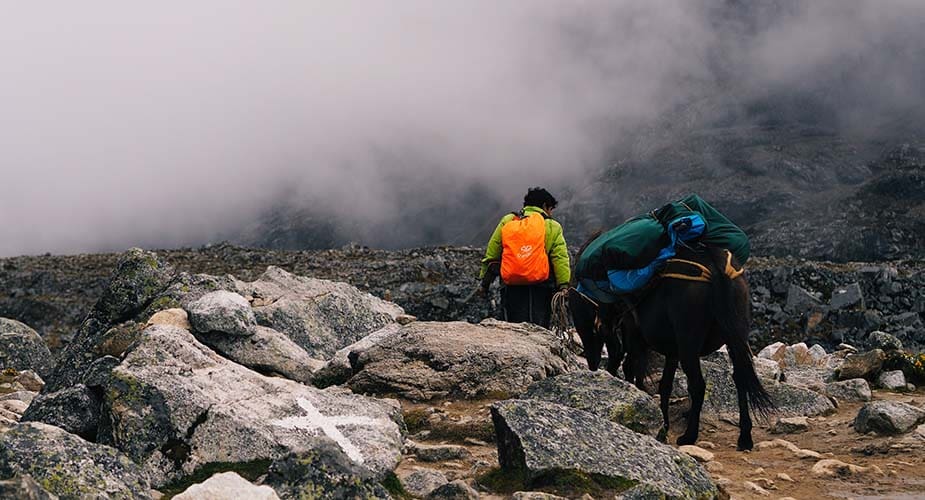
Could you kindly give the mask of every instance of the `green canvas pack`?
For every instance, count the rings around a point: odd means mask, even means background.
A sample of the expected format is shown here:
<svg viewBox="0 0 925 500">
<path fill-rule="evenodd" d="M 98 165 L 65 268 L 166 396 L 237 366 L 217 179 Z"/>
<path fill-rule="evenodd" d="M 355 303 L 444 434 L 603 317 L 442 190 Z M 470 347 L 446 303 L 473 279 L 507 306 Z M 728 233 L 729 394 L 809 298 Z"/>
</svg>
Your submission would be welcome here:
<svg viewBox="0 0 925 500">
<path fill-rule="evenodd" d="M 699 213 L 706 221 L 706 231 L 700 242 L 713 246 L 728 249 L 734 256 L 740 265 L 744 265 L 750 256 L 750 242 L 744 231 L 733 223 L 725 216 L 696 194 L 692 194 L 675 202 L 670 203 L 655 211 L 654 215 L 662 225 L 666 225 L 671 221 L 695 212 Z"/>
<path fill-rule="evenodd" d="M 642 269 L 658 256 L 660 250 L 671 243 L 666 228 L 667 224 L 676 219 L 697 212 L 702 216 L 707 226 L 700 242 L 730 250 L 742 266 L 750 257 L 750 245 L 747 235 L 735 224 L 697 195 L 690 195 L 680 200 L 667 204 L 651 213 L 631 219 L 595 238 L 579 255 L 575 268 L 576 277 L 598 281 L 607 279 L 607 270 Z"/>
</svg>

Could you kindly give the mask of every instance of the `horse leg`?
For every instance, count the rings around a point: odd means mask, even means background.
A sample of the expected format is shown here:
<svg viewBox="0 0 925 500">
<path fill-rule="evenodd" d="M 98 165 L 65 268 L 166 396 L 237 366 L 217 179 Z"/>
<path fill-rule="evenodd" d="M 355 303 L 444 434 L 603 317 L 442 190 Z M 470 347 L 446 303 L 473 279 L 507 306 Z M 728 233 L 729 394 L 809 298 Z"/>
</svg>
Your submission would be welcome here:
<svg viewBox="0 0 925 500">
<path fill-rule="evenodd" d="M 740 431 L 737 443 L 737 451 L 751 450 L 753 447 L 753 442 L 751 434 L 752 428 L 752 421 L 750 417 L 749 411 L 747 387 L 747 380 L 740 369 L 735 369 L 733 375 L 734 382 L 736 387 L 739 410 L 739 425 Z"/>
<path fill-rule="evenodd" d="M 672 357 L 666 357 L 664 369 L 659 384 L 660 407 L 663 418 L 663 427 L 658 434 L 657 439 L 662 442 L 666 442 L 669 428 L 669 402 L 674 380 L 675 374 L 678 364 L 677 359 Z"/>
<path fill-rule="evenodd" d="M 688 423 L 686 431 L 677 440 L 677 445 L 686 445 L 695 444 L 698 438 L 701 412 L 704 400 L 706 384 L 701 371 L 700 360 L 697 352 L 687 352 L 680 361 L 683 370 L 688 380 L 688 391 L 691 403 L 688 418 Z"/>
</svg>

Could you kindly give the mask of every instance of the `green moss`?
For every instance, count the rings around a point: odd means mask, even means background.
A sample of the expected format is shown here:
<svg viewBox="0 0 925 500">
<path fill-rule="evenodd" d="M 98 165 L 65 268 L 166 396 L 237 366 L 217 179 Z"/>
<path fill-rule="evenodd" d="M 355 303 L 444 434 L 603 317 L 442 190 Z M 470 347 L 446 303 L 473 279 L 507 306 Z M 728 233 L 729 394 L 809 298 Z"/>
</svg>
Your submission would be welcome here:
<svg viewBox="0 0 925 500">
<path fill-rule="evenodd" d="M 84 485 L 75 477 L 69 473 L 62 464 L 58 464 L 53 467 L 42 470 L 34 467 L 31 473 L 33 476 L 42 487 L 50 492 L 62 497 L 76 498 L 91 494 L 94 491 Z"/>
<path fill-rule="evenodd" d="M 405 490 L 398 477 L 394 472 L 389 472 L 386 477 L 382 480 L 381 484 L 389 493 L 394 499 L 401 500 L 409 500 L 413 498 L 411 494 Z"/>
<path fill-rule="evenodd" d="M 495 493 L 506 494 L 510 495 L 518 491 L 528 490 L 526 478 L 524 471 L 518 470 L 510 471 L 495 467 L 484 474 L 476 478 L 476 483 L 480 486 L 485 488 Z"/>
<path fill-rule="evenodd" d="M 115 371 L 111 372 L 110 388 L 107 394 L 111 401 L 118 400 L 127 403 L 136 403 L 144 400 L 144 385 L 132 376 Z"/>
<path fill-rule="evenodd" d="M 206 480 L 215 474 L 226 472 L 234 472 L 238 474 L 249 481 L 255 481 L 261 476 L 265 475 L 268 471 L 272 461 L 268 459 L 261 459 L 247 462 L 215 462 L 206 464 L 196 469 L 195 473 L 184 477 L 169 484 L 160 490 L 165 495 L 162 499 L 167 500 L 184 491 L 194 484 L 200 483 Z"/>
<path fill-rule="evenodd" d="M 145 255 L 144 261 L 147 265 L 153 269 L 157 269 L 159 268 L 159 264 L 156 257 L 155 256 L 151 254 L 146 254 L 148 255 Z"/>
</svg>

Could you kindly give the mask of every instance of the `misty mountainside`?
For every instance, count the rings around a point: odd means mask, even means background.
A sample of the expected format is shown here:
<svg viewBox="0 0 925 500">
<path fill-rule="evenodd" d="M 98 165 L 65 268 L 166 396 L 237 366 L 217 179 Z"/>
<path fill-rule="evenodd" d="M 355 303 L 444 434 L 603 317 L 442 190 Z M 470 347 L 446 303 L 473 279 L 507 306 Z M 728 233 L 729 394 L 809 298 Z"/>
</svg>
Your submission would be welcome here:
<svg viewBox="0 0 925 500">
<path fill-rule="evenodd" d="M 750 235 L 754 255 L 798 257 L 839 262 L 892 260 L 925 257 L 925 141 L 894 143 L 877 140 L 853 140 L 824 127 L 775 122 L 767 117 L 752 124 L 679 131 L 683 124 L 664 123 L 665 128 L 650 130 L 630 146 L 633 155 L 587 174 L 577 175 L 562 185 L 546 185 L 561 201 L 554 217 L 562 223 L 569 243 L 577 246 L 596 229 L 608 228 L 690 193 L 697 193 L 726 214 Z M 370 225 L 333 215 L 319 217 L 323 207 L 315 211 L 298 203 L 279 205 L 228 239 L 246 246 L 293 250 L 335 248 L 350 242 L 391 249 L 435 244 L 484 245 L 500 216 L 519 207 L 507 206 L 488 190 L 470 186 L 458 197 L 434 198 L 429 192 L 407 192 L 407 188 L 396 187 L 400 209 L 384 218 L 387 222 Z M 523 190 L 536 183 L 525 178 Z"/>
</svg>

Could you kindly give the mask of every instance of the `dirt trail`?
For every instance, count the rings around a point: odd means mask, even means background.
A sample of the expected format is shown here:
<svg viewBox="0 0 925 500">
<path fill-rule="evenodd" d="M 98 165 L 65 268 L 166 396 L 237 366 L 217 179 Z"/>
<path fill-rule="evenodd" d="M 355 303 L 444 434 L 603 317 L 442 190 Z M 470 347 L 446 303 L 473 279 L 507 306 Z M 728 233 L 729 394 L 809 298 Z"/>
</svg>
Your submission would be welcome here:
<svg viewBox="0 0 925 500">
<path fill-rule="evenodd" d="M 797 434 L 772 434 L 767 423 L 757 423 L 753 433 L 755 443 L 783 438 L 800 448 L 818 452 L 823 458 L 799 458 L 790 450 L 780 447 L 758 449 L 745 453 L 736 451 L 737 427 L 731 423 L 707 420 L 702 424 L 700 445 L 715 455 L 709 473 L 733 499 L 739 499 L 865 499 L 883 498 L 908 500 L 925 498 L 925 436 L 915 432 L 895 437 L 860 435 L 853 430 L 853 421 L 863 403 L 842 403 L 834 415 L 809 418 L 809 431 Z M 465 458 L 434 463 L 423 462 L 411 455 L 406 455 L 397 471 L 400 476 L 419 467 L 440 470 L 450 480 L 461 479 L 476 487 L 485 499 L 510 498 L 510 484 L 500 489 L 496 483 L 488 483 L 493 488 L 486 492 L 486 480 L 480 487 L 477 480 L 498 469 L 497 450 L 491 439 L 492 430 L 488 408 L 493 401 L 445 401 L 427 404 L 402 402 L 413 440 L 426 444 L 457 444 L 465 446 L 471 454 Z M 883 474 L 872 471 L 833 477 L 814 477 L 811 469 L 820 459 L 833 459 L 864 467 L 876 466 Z M 874 400 L 896 400 L 925 408 L 925 388 L 914 393 L 900 394 L 874 390 Z M 671 443 L 682 432 L 684 421 L 676 416 L 672 424 Z M 677 401 L 672 403 L 672 414 L 678 416 L 687 402 Z M 580 497 L 581 493 L 559 490 L 558 494 L 574 498 Z M 750 488 L 746 481 L 765 489 L 765 494 Z"/>
</svg>

